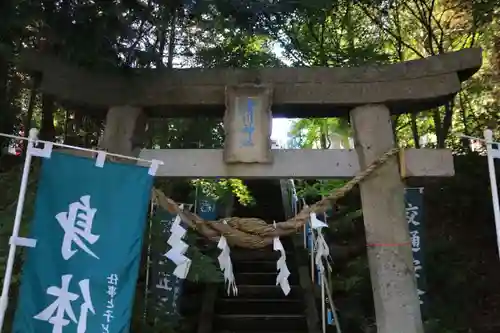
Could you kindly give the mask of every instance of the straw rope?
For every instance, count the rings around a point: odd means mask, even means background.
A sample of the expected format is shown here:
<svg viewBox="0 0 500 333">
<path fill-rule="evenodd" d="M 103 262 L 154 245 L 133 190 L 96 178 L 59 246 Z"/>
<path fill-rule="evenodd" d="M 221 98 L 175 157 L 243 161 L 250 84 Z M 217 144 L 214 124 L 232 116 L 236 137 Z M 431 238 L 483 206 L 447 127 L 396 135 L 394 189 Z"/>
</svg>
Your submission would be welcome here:
<svg viewBox="0 0 500 333">
<path fill-rule="evenodd" d="M 286 221 L 277 223 L 275 227 L 258 218 L 246 218 L 232 217 L 223 219 L 228 223 L 219 223 L 223 220 L 213 221 L 205 221 L 195 214 L 187 211 L 181 211 L 176 202 L 169 198 L 159 189 L 153 188 L 152 197 L 162 208 L 174 214 L 179 214 L 183 221 L 191 228 L 213 241 L 218 241 L 221 234 L 225 237 L 230 245 L 248 248 L 258 249 L 272 244 L 274 236 L 285 236 L 295 233 L 306 224 L 311 213 L 322 213 L 328 210 L 335 202 L 343 197 L 357 185 L 370 176 L 382 165 L 399 152 L 399 148 L 393 148 L 387 152 L 350 180 L 345 185 L 311 206 L 304 207 L 296 216 Z"/>
</svg>

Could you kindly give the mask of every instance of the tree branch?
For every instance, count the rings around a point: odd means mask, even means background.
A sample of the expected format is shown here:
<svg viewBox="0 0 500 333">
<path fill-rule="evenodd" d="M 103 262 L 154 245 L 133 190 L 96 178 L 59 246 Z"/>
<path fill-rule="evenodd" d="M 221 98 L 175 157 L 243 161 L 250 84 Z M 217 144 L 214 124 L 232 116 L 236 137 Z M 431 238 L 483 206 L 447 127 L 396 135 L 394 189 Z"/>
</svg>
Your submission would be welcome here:
<svg viewBox="0 0 500 333">
<path fill-rule="evenodd" d="M 399 36 L 395 35 L 392 31 L 384 26 L 382 22 L 370 14 L 368 9 L 363 5 L 358 3 L 358 5 L 367 17 L 381 29 L 403 45 L 407 48 L 411 50 L 418 56 L 421 58 L 425 58 L 425 56 L 412 46 L 406 42 Z"/>
</svg>

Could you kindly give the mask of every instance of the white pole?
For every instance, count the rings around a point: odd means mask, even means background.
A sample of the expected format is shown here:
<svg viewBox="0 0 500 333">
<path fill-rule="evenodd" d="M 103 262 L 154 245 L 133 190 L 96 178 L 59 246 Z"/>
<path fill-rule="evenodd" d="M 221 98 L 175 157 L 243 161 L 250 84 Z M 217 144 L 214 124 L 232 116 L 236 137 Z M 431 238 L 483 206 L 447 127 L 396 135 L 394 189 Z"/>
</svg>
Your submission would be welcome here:
<svg viewBox="0 0 500 333">
<path fill-rule="evenodd" d="M 497 240 L 498 254 L 500 257 L 500 209 L 498 191 L 495 168 L 493 146 L 492 148 L 493 135 L 492 131 L 488 129 L 484 130 L 484 135 L 486 140 L 487 156 L 489 172 L 491 187 L 492 200 L 493 204 L 494 215 L 496 230 Z"/>
<path fill-rule="evenodd" d="M 315 281 L 315 254 L 314 256 L 315 248 L 315 242 L 314 231 L 311 224 L 309 224 L 309 228 L 311 232 L 311 250 L 310 255 L 311 273 L 311 277 L 313 284 Z"/>
<path fill-rule="evenodd" d="M 12 277 L 13 267 L 15 262 L 16 246 L 15 238 L 16 240 L 18 238 L 24 205 L 32 156 L 29 149 L 33 147 L 33 141 L 29 140 L 26 149 L 26 156 L 24 164 L 18 200 L 16 210 L 15 217 L 9 250 L 2 290 L 0 298 L 0 332 L 2 331 L 6 310 L 7 310 L 10 286 Z"/>
<path fill-rule="evenodd" d="M 103 150 L 98 150 L 81 147 L 75 146 L 59 143 L 40 140 L 37 140 L 38 143 L 49 144 L 53 145 L 58 147 L 71 149 L 80 151 L 84 151 L 94 153 L 104 153 L 109 156 L 131 160 L 144 163 L 151 163 L 156 162 L 153 160 L 149 160 L 138 158 L 131 156 L 123 155 L 114 153 L 110 153 Z M 29 141 L 30 139 L 25 137 L 12 135 L 4 133 L 0 133 L 0 136 L 17 140 L 24 140 Z M 163 161 L 156 161 L 157 164 L 163 165 Z"/>
<path fill-rule="evenodd" d="M 307 220 L 303 228 L 303 234 L 304 248 L 308 249 L 309 245 L 308 240 L 309 242 L 308 235 Z M 302 204 L 303 202 L 302 209 L 306 206 L 304 198 L 303 200 L 302 198 Z"/>
<path fill-rule="evenodd" d="M 326 333 L 326 307 L 325 288 L 325 277 L 324 272 L 319 272 L 321 273 L 319 278 L 321 279 L 321 290 L 322 310 L 322 332 L 325 333 Z"/>
</svg>

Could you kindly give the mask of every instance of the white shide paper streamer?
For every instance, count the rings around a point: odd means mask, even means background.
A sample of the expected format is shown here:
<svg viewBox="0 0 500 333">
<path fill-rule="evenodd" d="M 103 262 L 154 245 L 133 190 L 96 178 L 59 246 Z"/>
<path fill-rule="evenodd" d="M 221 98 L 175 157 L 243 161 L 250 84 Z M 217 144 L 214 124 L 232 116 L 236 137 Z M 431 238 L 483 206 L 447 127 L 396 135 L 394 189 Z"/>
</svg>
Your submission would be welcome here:
<svg viewBox="0 0 500 333">
<path fill-rule="evenodd" d="M 171 234 L 167 242 L 172 248 L 164 255 L 170 260 L 175 263 L 176 267 L 173 273 L 175 276 L 181 279 L 185 279 L 187 276 L 191 265 L 191 261 L 185 254 L 188 248 L 188 244 L 183 241 L 183 238 L 187 232 L 181 225 L 181 217 L 177 215 L 172 225 L 170 230 Z M 183 209 L 183 205 L 180 205 L 181 212 Z"/>
<path fill-rule="evenodd" d="M 322 228 L 329 226 L 325 223 L 318 219 L 315 213 L 310 213 L 310 221 L 313 232 L 316 231 L 317 234 L 316 239 L 316 243 L 314 247 L 316 250 L 315 263 L 322 274 L 324 272 L 323 257 L 328 264 L 329 249 L 328 245 L 324 237 L 322 232 Z"/>
<path fill-rule="evenodd" d="M 218 257 L 220 268 L 223 273 L 224 279 L 227 284 L 227 294 L 230 295 L 232 290 L 233 295 L 236 296 L 238 292 L 237 287 L 235 281 L 232 264 L 230 256 L 230 250 L 229 246 L 225 237 L 221 235 L 217 247 L 222 251 Z M 227 224 L 227 221 L 223 221 L 224 224 Z"/>
<path fill-rule="evenodd" d="M 277 270 L 278 274 L 276 280 L 276 285 L 280 285 L 281 288 L 285 295 L 289 294 L 291 289 L 289 284 L 288 277 L 290 276 L 290 272 L 287 266 L 286 261 L 286 254 L 283 246 L 279 238 L 280 237 L 274 237 L 273 242 L 273 247 L 274 251 L 279 251 L 281 255 L 277 262 Z M 274 221 L 274 225 L 276 228 L 276 224 Z"/>
</svg>

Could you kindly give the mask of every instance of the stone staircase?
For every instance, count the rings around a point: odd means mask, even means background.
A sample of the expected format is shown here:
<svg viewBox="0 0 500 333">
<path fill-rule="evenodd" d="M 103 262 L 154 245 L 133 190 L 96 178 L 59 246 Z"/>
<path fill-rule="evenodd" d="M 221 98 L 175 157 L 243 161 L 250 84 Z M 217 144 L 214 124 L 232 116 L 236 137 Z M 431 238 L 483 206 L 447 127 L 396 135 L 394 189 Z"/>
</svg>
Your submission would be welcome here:
<svg viewBox="0 0 500 333">
<path fill-rule="evenodd" d="M 290 251 L 287 255 L 287 264 L 292 274 L 289 279 L 292 289 L 289 295 L 285 296 L 280 287 L 276 286 L 276 261 L 278 257 L 270 248 L 262 251 L 253 251 L 243 250 L 236 252 L 232 255 L 236 282 L 238 286 L 238 296 L 228 296 L 223 288 L 220 289 L 215 306 L 214 331 L 218 333 L 249 332 L 307 332 L 307 325 L 301 291 L 299 287 L 296 265 Z"/>
<path fill-rule="evenodd" d="M 299 277 L 291 238 L 281 239 L 287 253 L 287 264 L 291 273 L 289 281 L 292 288 L 289 295 L 285 296 L 280 287 L 276 285 L 276 264 L 279 254 L 270 247 L 260 250 L 232 249 L 231 255 L 238 292 L 238 296 L 228 296 L 225 289 L 221 286 L 216 297 L 213 322 L 213 332 L 218 333 L 266 333 L 276 332 L 303 333 L 308 332 L 302 290 L 299 285 Z M 234 215 L 243 217 L 248 216 L 259 217 L 271 224 L 273 220 L 280 221 L 284 220 L 279 183 L 273 184 L 268 180 L 266 181 L 248 181 L 247 185 L 257 199 L 257 205 L 253 207 L 237 207 Z"/>
</svg>

